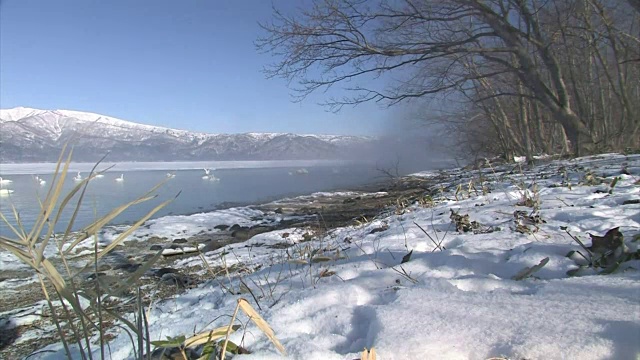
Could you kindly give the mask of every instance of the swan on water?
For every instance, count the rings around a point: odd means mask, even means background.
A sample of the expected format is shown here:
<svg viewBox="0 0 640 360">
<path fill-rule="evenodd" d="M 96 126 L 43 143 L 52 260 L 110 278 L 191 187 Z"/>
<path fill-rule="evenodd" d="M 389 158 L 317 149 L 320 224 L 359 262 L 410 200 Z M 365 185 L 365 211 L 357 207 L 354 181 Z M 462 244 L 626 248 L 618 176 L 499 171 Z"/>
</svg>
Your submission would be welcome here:
<svg viewBox="0 0 640 360">
<path fill-rule="evenodd" d="M 39 175 L 35 175 L 35 179 L 36 183 L 40 185 L 41 186 L 42 186 L 46 185 L 46 181 L 38 176 Z"/>
<path fill-rule="evenodd" d="M 0 178 L 0 184 L 9 184 L 13 182 L 12 180 L 8 179 L 3 179 L 1 176 Z"/>
<path fill-rule="evenodd" d="M 173 173 L 168 172 L 166 175 L 167 178 L 174 178 L 176 175 Z"/>
<path fill-rule="evenodd" d="M 0 189 L 0 196 L 3 196 L 8 195 L 14 192 L 13 190 L 7 189 Z"/>
<path fill-rule="evenodd" d="M 75 181 L 82 181 L 83 179 L 81 175 L 81 172 L 78 172 L 76 176 L 72 179 Z"/>
<path fill-rule="evenodd" d="M 120 177 L 115 179 L 115 181 L 119 182 L 123 182 L 124 180 L 124 174 L 123 175 L 122 173 Z"/>
<path fill-rule="evenodd" d="M 202 179 L 213 181 L 219 181 L 220 179 L 216 177 L 215 176 L 212 172 L 212 169 L 202 169 L 204 170 L 206 175 L 201 177 L 203 178 Z"/>
</svg>

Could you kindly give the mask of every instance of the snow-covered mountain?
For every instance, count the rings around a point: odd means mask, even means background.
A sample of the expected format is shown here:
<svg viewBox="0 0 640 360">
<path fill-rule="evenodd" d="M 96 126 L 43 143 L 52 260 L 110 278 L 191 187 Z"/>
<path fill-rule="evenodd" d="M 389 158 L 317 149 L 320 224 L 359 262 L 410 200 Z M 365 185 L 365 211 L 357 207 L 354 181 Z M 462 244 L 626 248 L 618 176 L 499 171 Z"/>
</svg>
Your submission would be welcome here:
<svg viewBox="0 0 640 360">
<path fill-rule="evenodd" d="M 74 160 L 79 161 L 95 161 L 108 152 L 110 161 L 167 161 L 190 160 L 269 160 L 292 159 L 326 159 L 343 158 L 348 154 L 362 154 L 371 144 L 373 138 L 353 136 L 325 135 L 303 135 L 276 133 L 216 134 L 194 132 L 140 124 L 93 113 L 64 110 L 44 110 L 19 107 L 11 109 L 0 109 L 0 162 L 21 162 L 56 161 L 63 144 L 68 143 L 74 145 Z"/>
</svg>

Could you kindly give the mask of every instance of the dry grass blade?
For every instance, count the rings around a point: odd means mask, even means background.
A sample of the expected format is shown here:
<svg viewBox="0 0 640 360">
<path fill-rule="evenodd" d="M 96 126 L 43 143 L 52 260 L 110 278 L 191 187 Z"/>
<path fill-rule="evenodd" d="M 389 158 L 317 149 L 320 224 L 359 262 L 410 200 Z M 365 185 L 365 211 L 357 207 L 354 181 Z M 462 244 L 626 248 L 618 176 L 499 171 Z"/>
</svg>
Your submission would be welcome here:
<svg viewBox="0 0 640 360">
<path fill-rule="evenodd" d="M 270 340 L 274 345 L 283 355 L 287 354 L 285 349 L 283 346 L 275 336 L 275 334 L 269 325 L 249 303 L 247 300 L 241 298 L 238 301 L 238 305 L 245 313 L 258 327 Z"/>
<path fill-rule="evenodd" d="M 63 200 L 59 208 L 57 217 L 56 218 L 56 224 L 62 211 L 78 191 L 82 188 L 82 191 L 80 195 L 71 218 L 67 225 L 63 238 L 61 242 L 61 247 L 66 241 L 67 237 L 71 232 L 74 223 L 85 195 L 89 182 L 95 178 L 95 170 L 100 163 L 105 159 L 106 155 L 104 155 L 93 167 L 90 172 L 89 176 L 78 184 L 74 188 Z M 77 242 L 70 246 L 67 250 L 66 255 L 77 245 Z M 114 166 L 110 166 L 102 172 L 104 172 Z"/>
<path fill-rule="evenodd" d="M 53 284 L 56 290 L 61 294 L 66 293 L 66 283 L 63 278 L 57 270 L 51 263 L 49 260 L 45 259 L 41 262 L 42 267 L 43 267 L 46 274 L 47 279 Z"/>
<path fill-rule="evenodd" d="M 50 217 L 56 205 L 58 199 L 61 193 L 71 160 L 72 151 L 70 151 L 65 162 L 62 170 L 59 174 L 60 178 L 57 182 L 54 181 L 44 202 L 45 206 L 41 211 L 31 232 L 29 233 L 28 238 L 30 242 L 30 246 L 34 246 L 38 239 L 46 223 L 50 221 Z M 56 168 L 56 173 L 57 175 L 62 156 Z M 60 212 L 54 221 L 54 225 L 59 220 Z M 45 247 L 49 238 L 45 238 L 43 242 Z M 39 259 L 42 259 L 41 254 L 39 254 Z"/>
<path fill-rule="evenodd" d="M 30 234 L 30 242 L 32 247 L 34 247 L 40 235 L 45 224 L 49 223 L 49 229 L 41 244 L 36 250 L 36 256 L 35 260 L 36 266 L 43 260 L 44 252 L 49 241 L 53 235 L 56 225 L 66 204 L 59 205 L 58 212 L 51 225 L 50 218 L 49 218 L 60 196 L 71 158 L 71 151 L 64 166 L 58 182 L 51 187 L 56 189 L 49 193 L 44 203 L 47 205 L 42 207 L 36 225 L 33 230 L 37 228 L 37 232 Z"/>
<path fill-rule="evenodd" d="M 169 200 L 165 201 L 157 206 L 148 213 L 134 224 L 131 227 L 121 234 L 110 244 L 97 255 L 97 258 L 100 259 L 111 251 L 123 241 L 146 221 L 151 217 L 158 211 L 164 207 L 174 199 Z"/>
<path fill-rule="evenodd" d="M 233 328 L 233 325 L 237 316 L 238 312 L 240 308 L 239 302 L 237 306 L 236 306 L 230 322 L 225 335 L 225 340 L 221 351 L 220 360 L 224 360 L 227 348 L 229 341 L 229 336 Z"/>
<path fill-rule="evenodd" d="M 224 326 L 209 331 L 205 331 L 193 336 L 189 338 L 184 341 L 184 347 L 187 348 L 209 343 L 225 337 L 229 329 L 229 326 Z M 238 325 L 232 325 L 230 333 L 234 332 L 242 326 Z"/>
<path fill-rule="evenodd" d="M 13 246 L 17 248 L 24 245 L 21 242 L 0 236 L 0 244 L 6 244 L 10 246 Z"/>
<path fill-rule="evenodd" d="M 73 214 L 68 224 L 65 234 L 70 233 L 74 222 L 85 194 L 88 183 L 95 177 L 95 170 L 100 163 L 107 157 L 106 153 L 102 158 L 97 161 L 92 168 L 88 177 L 84 179 L 71 190 L 65 197 L 61 203 L 59 207 L 58 213 L 56 217 L 56 224 L 62 211 L 80 189 L 82 189 L 81 195 L 79 198 Z M 66 176 L 66 172 L 64 175 Z"/>
<path fill-rule="evenodd" d="M 69 170 L 72 152 L 64 148 L 56 165 L 56 169 L 44 201 L 38 196 L 39 212 L 32 228 L 27 232 L 15 207 L 11 204 L 16 225 L 11 224 L 5 215 L 0 212 L 0 218 L 17 237 L 13 239 L 0 236 L 0 249 L 7 251 L 32 268 L 37 276 L 67 356 L 72 357 L 68 342 L 74 341 L 83 359 L 92 359 L 89 327 L 100 332 L 100 343 L 104 345 L 102 337 L 103 320 L 101 313 L 106 312 L 122 322 L 135 333 L 139 340 L 144 338 L 140 323 L 136 325 L 120 313 L 121 309 L 102 306 L 102 296 L 110 297 L 110 293 L 99 290 L 101 277 L 97 277 L 97 292 L 75 288 L 74 278 L 91 264 L 97 268 L 97 261 L 112 250 L 148 219 L 174 199 L 166 201 L 155 207 L 99 253 L 96 244 L 93 262 L 88 263 L 82 270 L 74 275 L 70 269 L 66 257 L 74 247 L 89 236 L 98 234 L 101 228 L 129 207 L 154 198 L 151 193 L 159 188 L 164 182 L 160 183 L 143 196 L 114 210 L 84 229 L 85 231 L 72 242 L 67 242 L 73 228 L 73 224 L 79 213 L 88 183 L 94 176 L 90 176 L 74 186 L 70 192 L 63 194 L 64 183 Z M 160 250 L 156 255 L 137 269 L 125 280 L 116 279 L 107 286 L 101 286 L 105 289 L 115 288 L 111 292 L 118 294 L 123 293 L 137 282 L 161 256 Z M 44 253 L 52 239 L 57 240 L 59 258 L 69 276 L 64 278 Z M 70 221 L 65 224 L 65 230 L 61 238 L 55 235 L 56 226 L 62 218 L 63 212 L 70 205 L 75 206 Z M 54 288 L 62 308 L 64 317 L 59 319 L 57 313 L 60 309 L 55 308 L 45 282 L 50 283 Z M 98 322 L 91 316 L 98 313 Z M 82 329 L 76 326 L 79 319 Z M 99 161 L 90 173 L 93 174 Z M 139 297 L 138 308 L 142 308 Z M 63 326 L 71 327 L 69 332 Z"/>
<path fill-rule="evenodd" d="M 427 232 L 418 224 L 414 221 L 414 224 L 429 238 L 436 247 L 438 249 L 442 251 L 441 245 L 437 242 L 430 236 L 428 232 Z"/>
<path fill-rule="evenodd" d="M 67 237 L 72 231 L 72 229 L 78 214 L 86 192 L 89 182 L 91 178 L 87 176 L 87 178 L 77 185 L 74 188 L 63 200 L 58 210 L 58 217 L 62 211 L 81 188 L 82 190 L 78 199 L 72 215 L 68 223 L 61 242 L 61 247 L 66 241 Z M 50 231 L 54 231 L 51 228 Z"/>
<path fill-rule="evenodd" d="M 63 239 L 67 237 L 69 233 L 70 233 L 80 208 L 88 183 L 88 179 L 86 179 L 74 187 L 64 198 L 58 208 L 55 219 L 53 223 L 57 224 L 64 209 L 76 193 L 82 188 L 82 192 L 75 207 L 72 215 L 63 234 Z M 37 252 L 38 256 L 36 260 L 38 261 L 41 259 L 49 240 L 53 235 L 55 228 L 54 226 L 50 226 L 48 231 L 41 244 Z M 59 197 L 59 193 L 55 193 L 52 203 L 55 203 Z"/>
<path fill-rule="evenodd" d="M 151 195 L 145 194 L 144 196 L 123 205 L 113 210 L 106 215 L 97 220 L 83 229 L 78 236 L 67 248 L 64 253 L 67 255 L 72 251 L 77 244 L 96 234 L 99 230 L 124 211 L 130 207 L 147 201 L 155 198 L 155 195 Z"/>
<path fill-rule="evenodd" d="M 123 293 L 126 290 L 132 287 L 139 278 L 160 258 L 162 254 L 162 250 L 159 250 L 153 257 L 147 261 L 136 270 L 130 277 L 123 281 L 119 281 L 119 286 L 115 289 L 109 294 L 115 295 Z"/>
<path fill-rule="evenodd" d="M 74 187 L 63 199 L 59 207 L 58 212 L 56 216 L 56 224 L 62 211 L 78 192 L 82 189 L 81 194 L 74 209 L 74 212 L 69 222 L 68 223 L 66 233 L 70 232 L 78 212 L 81 204 L 83 200 L 85 192 L 91 178 L 87 177 L 77 184 Z"/>
<path fill-rule="evenodd" d="M 60 174 L 60 166 L 65 162 L 63 162 L 65 151 L 66 153 L 67 144 L 64 144 L 59 157 L 56 163 L 56 166 L 53 175 L 52 184 L 55 184 L 57 179 Z M 51 194 L 54 188 L 53 186 L 50 186 L 47 192 L 45 199 L 50 197 Z M 71 155 L 70 153 L 69 156 Z"/>
<path fill-rule="evenodd" d="M 18 226 L 18 230 L 8 221 L 4 215 L 0 211 L 0 217 L 5 224 L 10 228 L 10 230 L 26 244 L 26 233 L 24 232 L 22 227 Z M 11 206 L 13 211 L 14 217 L 19 223 L 19 215 L 12 203 Z"/>
<path fill-rule="evenodd" d="M 361 356 L 361 360 L 376 360 L 377 358 L 376 352 L 374 348 L 372 348 L 369 350 L 368 350 L 365 348 L 362 353 Z"/>
<path fill-rule="evenodd" d="M 96 234 L 99 230 L 124 211 L 130 207 L 148 201 L 157 197 L 157 195 L 153 194 L 156 190 L 162 186 L 166 181 L 166 179 L 155 186 L 142 196 L 111 211 L 110 212 L 86 227 L 80 231 L 80 235 L 70 244 L 65 252 L 65 256 L 69 254 L 77 244 Z"/>
<path fill-rule="evenodd" d="M 126 315 L 124 316 L 121 314 L 117 308 L 115 308 L 105 307 L 101 309 L 117 319 L 123 323 L 130 329 L 136 332 L 137 336 L 139 331 L 136 325 L 128 319 Z"/>
<path fill-rule="evenodd" d="M 15 245 L 13 241 L 4 238 L 0 238 L 0 248 L 1 248 L 10 252 L 20 259 L 24 263 L 29 265 L 33 267 L 37 270 L 34 265 L 32 260 L 29 254 Z"/>
</svg>

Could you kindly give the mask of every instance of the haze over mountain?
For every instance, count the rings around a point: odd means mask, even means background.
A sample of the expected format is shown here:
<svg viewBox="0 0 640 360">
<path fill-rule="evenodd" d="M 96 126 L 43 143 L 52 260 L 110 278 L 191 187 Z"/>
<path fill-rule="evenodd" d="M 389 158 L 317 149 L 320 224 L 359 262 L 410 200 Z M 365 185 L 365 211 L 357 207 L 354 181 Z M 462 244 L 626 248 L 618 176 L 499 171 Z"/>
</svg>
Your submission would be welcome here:
<svg viewBox="0 0 640 360">
<path fill-rule="evenodd" d="M 0 162 L 35 162 L 56 161 L 62 146 L 66 143 L 74 145 L 74 161 L 96 161 L 109 151 L 109 161 L 175 161 L 216 160 L 287 160 L 310 159 L 341 159 L 354 158 L 367 152 L 375 140 L 370 137 L 335 135 L 304 135 L 277 133 L 214 134 L 187 131 L 141 124 L 93 113 L 64 110 L 43 110 L 21 107 L 0 110 Z"/>
</svg>

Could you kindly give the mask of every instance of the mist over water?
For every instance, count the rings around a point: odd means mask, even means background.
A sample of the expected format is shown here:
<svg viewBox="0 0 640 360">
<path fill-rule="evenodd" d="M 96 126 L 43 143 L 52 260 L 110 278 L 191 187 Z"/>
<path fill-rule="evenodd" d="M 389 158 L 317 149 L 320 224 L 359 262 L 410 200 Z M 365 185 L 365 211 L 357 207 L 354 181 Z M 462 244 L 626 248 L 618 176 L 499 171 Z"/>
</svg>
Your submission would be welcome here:
<svg viewBox="0 0 640 360">
<path fill-rule="evenodd" d="M 424 104 L 413 104 L 405 103 L 387 111 L 388 117 L 382 127 L 383 129 L 371 145 L 368 153 L 363 154 L 363 158 L 372 163 L 378 168 L 382 170 L 390 171 L 394 174 L 403 175 L 419 171 L 454 167 L 459 165 L 455 159 L 454 152 L 451 147 L 452 139 L 442 124 L 437 123 L 434 116 L 425 111 Z"/>
</svg>

